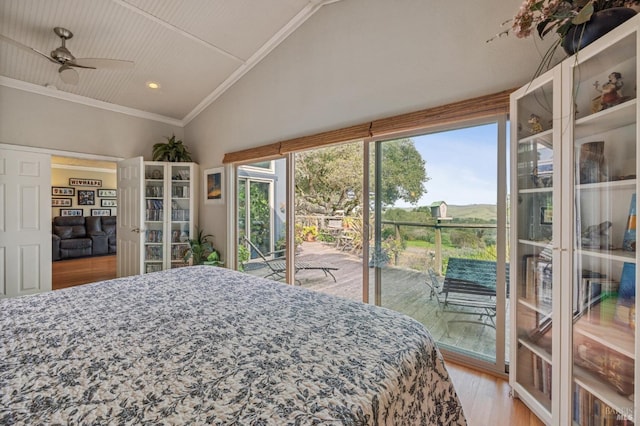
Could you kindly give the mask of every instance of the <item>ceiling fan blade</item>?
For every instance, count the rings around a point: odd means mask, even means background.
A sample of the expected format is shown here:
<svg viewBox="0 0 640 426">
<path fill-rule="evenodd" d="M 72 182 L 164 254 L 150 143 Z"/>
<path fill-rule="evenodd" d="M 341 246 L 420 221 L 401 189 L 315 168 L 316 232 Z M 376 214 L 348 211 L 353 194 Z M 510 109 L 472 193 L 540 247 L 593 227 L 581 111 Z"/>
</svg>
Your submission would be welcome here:
<svg viewBox="0 0 640 426">
<path fill-rule="evenodd" d="M 105 69 L 130 69 L 134 67 L 134 62 L 125 60 L 108 59 L 98 58 L 77 58 L 71 63 L 68 65 L 75 66 L 84 68 Z"/>
<path fill-rule="evenodd" d="M 48 55 L 35 49 L 10 38 L 0 34 L 0 40 L 6 41 L 7 42 L 19 48 L 39 55 L 56 64 L 60 64 L 59 63 Z"/>
<path fill-rule="evenodd" d="M 61 79 L 64 83 L 73 85 L 77 85 L 79 81 L 79 77 L 78 72 L 74 69 L 67 65 L 64 65 L 59 68 L 59 74 Z"/>
</svg>

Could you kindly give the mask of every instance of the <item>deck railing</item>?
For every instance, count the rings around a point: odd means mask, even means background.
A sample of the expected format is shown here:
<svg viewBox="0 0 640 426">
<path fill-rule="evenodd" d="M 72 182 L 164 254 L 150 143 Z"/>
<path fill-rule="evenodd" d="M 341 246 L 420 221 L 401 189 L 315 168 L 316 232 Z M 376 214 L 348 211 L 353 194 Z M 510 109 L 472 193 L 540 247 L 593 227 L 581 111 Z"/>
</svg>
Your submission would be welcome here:
<svg viewBox="0 0 640 426">
<path fill-rule="evenodd" d="M 407 228 L 430 229 L 435 233 L 432 268 L 440 275 L 442 275 L 443 269 L 443 254 L 442 231 L 448 229 L 480 229 L 497 230 L 497 224 L 493 223 L 460 223 L 449 220 L 441 219 L 435 219 L 426 223 L 384 220 L 380 222 L 382 226 L 392 227 L 394 236 L 396 241 L 402 241 L 402 228 Z M 311 226 L 315 226 L 320 234 L 326 234 L 335 233 L 335 225 L 336 221 L 342 221 L 345 232 L 354 232 L 346 226 L 363 219 L 356 217 L 334 216 L 324 215 L 297 215 L 295 221 L 304 227 Z M 394 264 L 398 265 L 401 252 L 398 250 L 389 250 Z M 383 243 L 382 241 L 372 242 L 373 251 L 379 250 Z M 354 246 L 357 251 L 357 244 Z M 361 226 L 356 228 L 361 230 Z M 461 257 L 458 253 L 456 257 Z"/>
</svg>

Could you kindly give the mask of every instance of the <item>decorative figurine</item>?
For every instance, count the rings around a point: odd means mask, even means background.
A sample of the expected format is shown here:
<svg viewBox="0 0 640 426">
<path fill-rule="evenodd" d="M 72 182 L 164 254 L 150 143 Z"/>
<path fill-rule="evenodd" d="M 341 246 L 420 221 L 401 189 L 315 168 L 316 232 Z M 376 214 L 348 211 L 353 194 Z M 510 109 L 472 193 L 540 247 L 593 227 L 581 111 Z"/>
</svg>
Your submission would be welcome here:
<svg viewBox="0 0 640 426">
<path fill-rule="evenodd" d="M 621 94 L 624 83 L 620 72 L 611 72 L 608 77 L 608 81 L 600 87 L 599 81 L 595 81 L 593 85 L 600 95 L 592 100 L 592 112 L 597 112 L 619 104 L 629 99 Z"/>
<path fill-rule="evenodd" d="M 611 248 L 609 232 L 612 224 L 609 220 L 596 225 L 588 226 L 582 233 L 582 247 L 586 248 L 607 249 Z"/>
<path fill-rule="evenodd" d="M 535 114 L 531 114 L 528 120 L 529 126 L 529 130 L 531 134 L 536 134 L 542 132 L 543 130 L 542 126 L 540 122 L 540 118 L 539 116 Z"/>
</svg>

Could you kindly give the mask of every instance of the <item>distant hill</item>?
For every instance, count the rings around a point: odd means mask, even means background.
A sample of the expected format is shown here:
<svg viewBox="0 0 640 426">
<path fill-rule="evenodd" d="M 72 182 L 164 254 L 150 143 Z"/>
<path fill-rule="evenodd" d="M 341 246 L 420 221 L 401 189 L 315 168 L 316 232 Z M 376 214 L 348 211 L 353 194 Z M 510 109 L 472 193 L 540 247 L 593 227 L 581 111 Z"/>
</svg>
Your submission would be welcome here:
<svg viewBox="0 0 640 426">
<path fill-rule="evenodd" d="M 447 205 L 447 215 L 456 219 L 462 219 L 475 218 L 485 220 L 495 220 L 497 215 L 497 205 L 481 204 L 473 204 L 471 205 Z"/>
</svg>

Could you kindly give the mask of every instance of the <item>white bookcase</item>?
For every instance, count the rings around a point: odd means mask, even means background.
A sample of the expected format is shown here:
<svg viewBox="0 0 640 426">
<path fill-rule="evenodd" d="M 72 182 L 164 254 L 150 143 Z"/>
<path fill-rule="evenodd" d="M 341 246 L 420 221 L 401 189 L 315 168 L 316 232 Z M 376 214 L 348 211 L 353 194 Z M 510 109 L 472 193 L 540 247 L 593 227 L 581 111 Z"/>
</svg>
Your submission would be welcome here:
<svg viewBox="0 0 640 426">
<path fill-rule="evenodd" d="M 197 193 L 198 164 L 192 163 L 155 162 L 144 162 L 144 188 L 143 209 L 144 213 L 143 242 L 141 257 L 143 261 L 142 273 L 148 273 L 176 267 L 185 266 L 184 255 L 189 246 L 188 240 L 194 237 L 197 214 L 197 206 L 196 201 Z"/>
<path fill-rule="evenodd" d="M 638 345 L 635 302 L 636 287 L 635 214 L 637 210 L 638 112 L 636 96 L 640 17 L 636 16 L 511 95 L 511 278 L 510 285 L 511 325 L 510 382 L 514 392 L 544 423 L 555 425 L 632 425 L 638 414 Z M 610 77 L 625 83 L 607 96 L 604 86 Z"/>
</svg>

